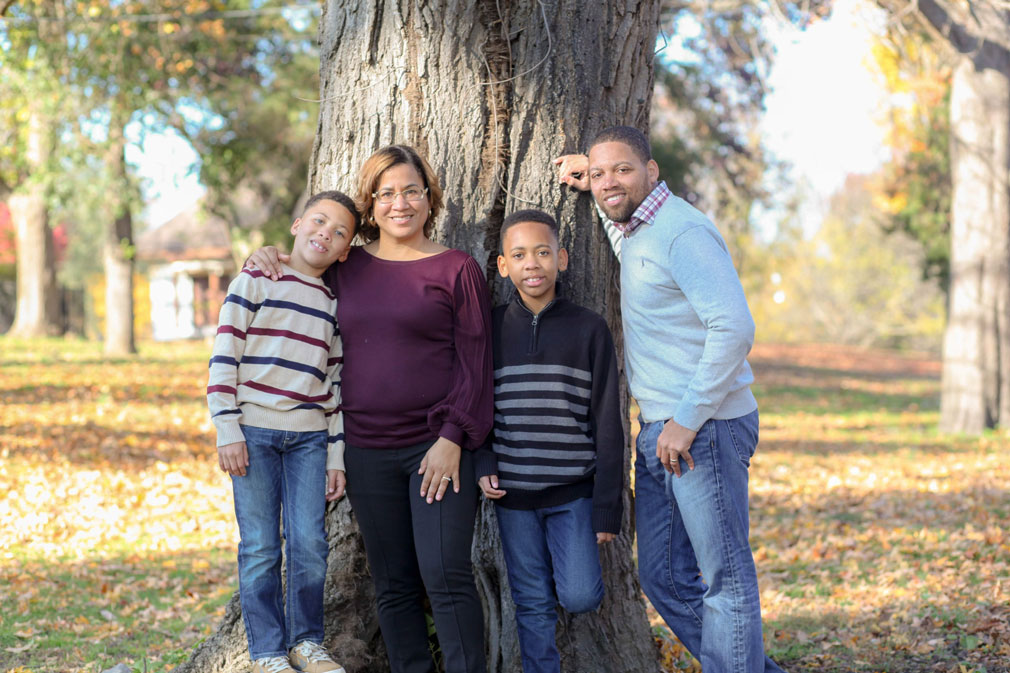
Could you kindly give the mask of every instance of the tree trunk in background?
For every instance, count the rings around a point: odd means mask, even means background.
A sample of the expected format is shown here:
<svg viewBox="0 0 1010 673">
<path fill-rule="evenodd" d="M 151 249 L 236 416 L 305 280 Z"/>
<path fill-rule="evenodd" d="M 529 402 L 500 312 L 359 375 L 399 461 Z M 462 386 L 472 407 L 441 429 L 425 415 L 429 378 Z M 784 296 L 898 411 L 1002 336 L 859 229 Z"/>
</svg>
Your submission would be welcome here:
<svg viewBox="0 0 1010 673">
<path fill-rule="evenodd" d="M 109 208 L 103 215 L 107 218 L 103 257 L 105 277 L 105 316 L 104 351 L 106 355 L 119 356 L 135 353 L 133 290 L 134 251 L 131 214 L 127 196 L 127 182 L 124 149 L 126 141 L 122 134 L 126 120 L 114 116 L 111 120 L 105 162 L 112 187 L 109 194 Z"/>
<path fill-rule="evenodd" d="M 1008 132 L 1010 128 L 1010 85 L 1006 74 L 991 70 L 978 71 L 967 58 L 955 70 L 952 86 L 951 105 L 953 185 L 950 308 L 944 343 L 941 428 L 946 431 L 978 433 L 985 428 L 1010 422 L 1007 406 L 1010 402 L 1010 326 L 1008 320 L 1010 285 L 1008 234 L 1010 223 L 1007 188 Z"/>
<path fill-rule="evenodd" d="M 919 12 L 943 36 L 958 55 L 951 90 L 951 171 L 952 175 L 951 268 L 948 325 L 945 333 L 940 426 L 943 431 L 977 433 L 987 428 L 1010 423 L 1010 207 L 1010 12 L 984 0 L 972 3 L 971 14 L 956 6 L 945 6 L 936 0 L 919 0 Z"/>
<path fill-rule="evenodd" d="M 563 153 L 585 150 L 590 137 L 607 126 L 624 122 L 647 131 L 653 81 L 652 68 L 660 0 L 630 0 L 619 5 L 578 0 L 445 0 L 421 3 L 331 0 L 325 4 L 320 24 L 322 105 L 309 183 L 311 191 L 336 188 L 353 194 L 357 171 L 364 159 L 380 146 L 399 142 L 415 146 L 440 175 L 447 204 L 434 236 L 447 245 L 467 251 L 485 266 L 495 300 L 504 301 L 508 287 L 495 270 L 499 227 L 505 213 L 534 206 L 557 216 L 572 263 L 562 279 L 568 297 L 606 316 L 621 350 L 618 277 L 615 260 L 594 217 L 591 199 L 560 188 L 550 160 Z M 561 617 L 558 635 L 563 670 L 584 673 L 650 672 L 659 668 L 632 557 L 631 496 L 625 488 L 625 520 L 620 537 L 602 549 L 606 596 L 599 614 Z M 330 574 L 326 589 L 326 645 L 352 673 L 388 670 L 375 611 L 373 590 L 357 528 L 346 500 L 329 510 Z M 475 576 L 485 609 L 489 672 L 520 672 L 514 617 L 492 508 L 485 501 L 479 511 L 473 553 Z M 240 616 L 234 599 L 217 634 L 202 645 L 180 673 L 240 671 L 248 665 Z M 625 469 L 631 458 L 626 446 Z"/>
<path fill-rule="evenodd" d="M 9 198 L 9 207 L 15 231 L 16 269 L 16 311 L 14 321 L 8 334 L 15 337 L 30 338 L 61 334 L 60 295 L 56 277 L 54 244 L 48 221 L 45 186 L 34 179 L 43 171 L 49 154 L 47 130 L 37 110 L 29 115 L 26 159 L 31 173 L 25 183 Z"/>
</svg>

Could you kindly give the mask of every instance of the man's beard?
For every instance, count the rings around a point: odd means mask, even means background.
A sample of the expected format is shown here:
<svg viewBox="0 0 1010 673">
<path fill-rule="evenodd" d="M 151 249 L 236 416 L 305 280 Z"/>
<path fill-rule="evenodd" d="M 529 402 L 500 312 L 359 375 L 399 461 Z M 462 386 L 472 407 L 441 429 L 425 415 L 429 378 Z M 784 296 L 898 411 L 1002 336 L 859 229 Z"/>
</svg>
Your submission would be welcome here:
<svg viewBox="0 0 1010 673">
<path fill-rule="evenodd" d="M 627 201 L 616 209 L 613 209 L 601 203 L 600 207 L 610 220 L 614 222 L 624 223 L 629 222 L 632 216 L 640 204 L 633 204 Z"/>
</svg>

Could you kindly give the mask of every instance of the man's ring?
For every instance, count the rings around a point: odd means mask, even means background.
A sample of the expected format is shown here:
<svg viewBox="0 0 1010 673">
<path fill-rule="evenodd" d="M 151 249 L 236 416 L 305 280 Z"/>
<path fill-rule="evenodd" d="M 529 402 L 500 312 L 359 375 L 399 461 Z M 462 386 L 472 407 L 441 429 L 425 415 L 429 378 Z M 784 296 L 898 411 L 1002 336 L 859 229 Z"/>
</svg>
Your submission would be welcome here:
<svg viewBox="0 0 1010 673">
<path fill-rule="evenodd" d="M 448 476 L 443 476 L 441 479 L 441 481 L 447 481 L 451 482 L 452 480 L 452 478 Z"/>
</svg>

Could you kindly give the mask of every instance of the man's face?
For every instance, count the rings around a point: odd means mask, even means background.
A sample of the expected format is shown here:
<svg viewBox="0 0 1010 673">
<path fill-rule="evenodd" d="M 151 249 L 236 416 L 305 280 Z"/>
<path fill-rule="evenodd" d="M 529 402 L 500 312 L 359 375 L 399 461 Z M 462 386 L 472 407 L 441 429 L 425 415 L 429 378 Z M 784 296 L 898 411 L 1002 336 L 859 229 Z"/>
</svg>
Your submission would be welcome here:
<svg viewBox="0 0 1010 673">
<path fill-rule="evenodd" d="M 650 194 L 658 179 L 658 166 L 654 160 L 643 161 L 628 144 L 617 141 L 595 144 L 589 151 L 589 167 L 590 189 L 598 205 L 612 221 L 624 223 L 629 221 L 632 215 L 646 197 Z"/>
</svg>

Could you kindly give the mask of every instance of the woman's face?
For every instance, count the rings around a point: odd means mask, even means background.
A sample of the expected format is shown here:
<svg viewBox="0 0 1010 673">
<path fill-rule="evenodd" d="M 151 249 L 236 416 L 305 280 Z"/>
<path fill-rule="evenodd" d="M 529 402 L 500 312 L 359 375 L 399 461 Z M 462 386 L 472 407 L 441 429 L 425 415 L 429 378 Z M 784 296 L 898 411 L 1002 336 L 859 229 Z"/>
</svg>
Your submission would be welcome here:
<svg viewBox="0 0 1010 673">
<path fill-rule="evenodd" d="M 402 243 L 414 242 L 420 238 L 424 238 L 424 226 L 429 214 L 429 201 L 423 178 L 412 164 L 401 163 L 393 166 L 382 173 L 377 183 L 372 205 L 374 221 L 380 232 L 380 238 Z M 381 203 L 391 198 L 391 203 Z"/>
</svg>

